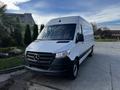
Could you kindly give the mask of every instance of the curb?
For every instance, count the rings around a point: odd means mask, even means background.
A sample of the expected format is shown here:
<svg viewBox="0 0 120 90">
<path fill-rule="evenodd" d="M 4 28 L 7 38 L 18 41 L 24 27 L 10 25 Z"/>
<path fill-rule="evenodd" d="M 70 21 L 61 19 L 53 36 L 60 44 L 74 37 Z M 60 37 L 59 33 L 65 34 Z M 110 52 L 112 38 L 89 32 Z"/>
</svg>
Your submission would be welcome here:
<svg viewBox="0 0 120 90">
<path fill-rule="evenodd" d="M 17 66 L 12 68 L 1 70 L 0 69 L 0 74 L 6 74 L 17 71 L 18 70 L 24 69 L 26 67 L 23 65 L 19 66 Z"/>
</svg>

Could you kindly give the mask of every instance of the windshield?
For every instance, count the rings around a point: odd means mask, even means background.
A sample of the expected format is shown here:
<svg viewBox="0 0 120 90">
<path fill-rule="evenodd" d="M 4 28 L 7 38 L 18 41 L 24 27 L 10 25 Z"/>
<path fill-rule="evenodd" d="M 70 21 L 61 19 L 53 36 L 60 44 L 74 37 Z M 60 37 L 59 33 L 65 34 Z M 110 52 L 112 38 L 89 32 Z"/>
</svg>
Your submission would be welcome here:
<svg viewBox="0 0 120 90">
<path fill-rule="evenodd" d="M 46 26 L 42 31 L 38 37 L 37 39 L 48 40 L 73 40 L 76 26 L 76 24 L 59 24 L 61 25 L 56 25 Z"/>
</svg>

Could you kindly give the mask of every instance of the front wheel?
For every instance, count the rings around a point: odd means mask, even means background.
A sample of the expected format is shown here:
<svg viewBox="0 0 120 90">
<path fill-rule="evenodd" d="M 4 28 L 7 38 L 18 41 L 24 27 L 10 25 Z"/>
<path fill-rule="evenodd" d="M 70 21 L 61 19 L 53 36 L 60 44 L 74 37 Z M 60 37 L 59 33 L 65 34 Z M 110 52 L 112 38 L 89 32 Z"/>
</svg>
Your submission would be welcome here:
<svg viewBox="0 0 120 90">
<path fill-rule="evenodd" d="M 78 74 L 79 65 L 77 61 L 76 63 L 73 64 L 70 71 L 71 73 L 70 72 L 70 77 L 72 80 L 76 79 L 76 78 Z"/>
</svg>

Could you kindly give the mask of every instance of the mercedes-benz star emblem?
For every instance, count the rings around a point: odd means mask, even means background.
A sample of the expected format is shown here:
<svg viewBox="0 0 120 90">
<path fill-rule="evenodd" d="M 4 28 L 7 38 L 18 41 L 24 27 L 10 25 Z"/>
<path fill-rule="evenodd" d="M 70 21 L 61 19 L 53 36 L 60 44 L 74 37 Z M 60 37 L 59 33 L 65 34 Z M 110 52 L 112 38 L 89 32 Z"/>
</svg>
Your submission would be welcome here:
<svg viewBox="0 0 120 90">
<path fill-rule="evenodd" d="M 39 60 L 39 55 L 37 54 L 35 54 L 34 57 L 35 60 Z"/>
</svg>

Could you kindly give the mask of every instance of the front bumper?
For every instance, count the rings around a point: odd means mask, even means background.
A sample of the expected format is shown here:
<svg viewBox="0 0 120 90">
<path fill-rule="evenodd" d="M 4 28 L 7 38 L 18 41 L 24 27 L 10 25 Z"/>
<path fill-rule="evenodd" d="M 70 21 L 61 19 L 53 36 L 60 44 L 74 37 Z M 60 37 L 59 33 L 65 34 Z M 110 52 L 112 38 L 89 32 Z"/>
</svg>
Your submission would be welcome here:
<svg viewBox="0 0 120 90">
<path fill-rule="evenodd" d="M 26 61 L 26 67 L 25 65 L 26 69 L 36 72 L 49 75 L 63 75 L 67 73 L 65 72 L 69 72 L 69 68 L 70 69 L 72 65 L 72 61 L 67 57 L 64 58 L 54 59 L 51 64 L 46 67 L 48 68 L 43 68 L 44 66 L 46 65 L 36 62 L 38 61 L 34 62 L 28 60 L 24 60 Z M 42 65 L 43 67 L 41 68 Z"/>
<path fill-rule="evenodd" d="M 38 68 L 33 67 L 25 66 L 25 68 L 34 72 L 35 72 L 47 75 L 63 75 L 64 74 L 65 75 L 67 71 L 68 70 L 46 70 Z"/>
</svg>

